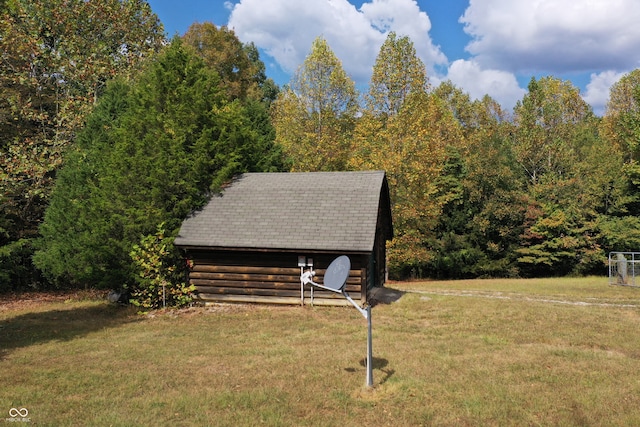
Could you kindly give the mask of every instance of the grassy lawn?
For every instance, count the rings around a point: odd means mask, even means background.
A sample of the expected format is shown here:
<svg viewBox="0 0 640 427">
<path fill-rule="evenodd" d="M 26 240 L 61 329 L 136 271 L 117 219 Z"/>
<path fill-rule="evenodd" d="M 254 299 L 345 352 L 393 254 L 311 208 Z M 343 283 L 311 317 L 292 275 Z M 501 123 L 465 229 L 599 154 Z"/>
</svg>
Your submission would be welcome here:
<svg viewBox="0 0 640 427">
<path fill-rule="evenodd" d="M 185 426 L 294 425 L 299 426 L 536 425 L 640 425 L 640 289 L 608 285 L 605 277 L 576 279 L 452 281 L 393 283 L 388 286 L 404 292 L 398 301 L 373 307 L 374 389 L 365 388 L 366 320 L 353 308 L 226 305 L 154 313 L 145 317 L 96 299 L 72 298 L 30 303 L 0 302 L 0 422 L 9 425 L 10 408 L 28 408 L 30 422 L 39 425 L 149 426 L 170 425 Z"/>
</svg>

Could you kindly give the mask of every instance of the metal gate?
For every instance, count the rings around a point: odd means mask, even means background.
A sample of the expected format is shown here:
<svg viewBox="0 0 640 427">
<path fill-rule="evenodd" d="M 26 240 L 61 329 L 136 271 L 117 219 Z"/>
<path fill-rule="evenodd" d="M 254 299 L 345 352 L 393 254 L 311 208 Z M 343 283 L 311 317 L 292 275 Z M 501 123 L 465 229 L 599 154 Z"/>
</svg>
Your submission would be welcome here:
<svg viewBox="0 0 640 427">
<path fill-rule="evenodd" d="M 640 252 L 611 252 L 609 255 L 609 285 L 640 286 L 640 283 L 636 282 L 636 278 L 640 279 Z"/>
</svg>

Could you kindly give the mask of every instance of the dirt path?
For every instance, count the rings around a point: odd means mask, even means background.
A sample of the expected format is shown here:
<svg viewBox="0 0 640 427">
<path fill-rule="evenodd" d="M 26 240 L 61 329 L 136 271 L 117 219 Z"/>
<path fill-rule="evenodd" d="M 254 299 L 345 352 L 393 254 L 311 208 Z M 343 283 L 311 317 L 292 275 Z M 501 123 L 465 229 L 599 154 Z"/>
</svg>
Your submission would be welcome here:
<svg viewBox="0 0 640 427">
<path fill-rule="evenodd" d="M 411 289 L 398 289 L 399 292 L 408 293 L 421 294 L 426 296 L 431 295 L 445 296 L 468 297 L 522 301 L 580 306 L 610 307 L 623 308 L 640 308 L 640 301 L 632 303 L 624 302 L 625 303 L 607 302 L 600 301 L 596 298 L 589 298 L 589 301 L 557 299 L 552 299 L 544 296 L 534 297 L 527 295 L 512 293 L 507 294 L 502 292 L 472 291 L 473 290 L 430 290 L 426 291 Z"/>
</svg>

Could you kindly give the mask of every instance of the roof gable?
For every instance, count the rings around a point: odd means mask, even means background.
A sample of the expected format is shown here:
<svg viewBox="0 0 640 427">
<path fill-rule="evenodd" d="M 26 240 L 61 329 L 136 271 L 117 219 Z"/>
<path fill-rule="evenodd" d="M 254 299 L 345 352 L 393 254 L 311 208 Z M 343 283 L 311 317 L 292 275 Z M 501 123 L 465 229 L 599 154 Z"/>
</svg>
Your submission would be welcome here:
<svg viewBox="0 0 640 427">
<path fill-rule="evenodd" d="M 373 249 L 380 205 L 388 210 L 388 192 L 384 170 L 359 172 L 256 173 L 247 173 L 239 176 L 219 195 L 214 196 L 204 208 L 185 220 L 175 241 L 175 245 L 186 247 L 268 249 L 297 249 L 339 251 L 368 252 Z M 389 233 L 391 233 L 390 211 L 387 216 Z"/>
</svg>

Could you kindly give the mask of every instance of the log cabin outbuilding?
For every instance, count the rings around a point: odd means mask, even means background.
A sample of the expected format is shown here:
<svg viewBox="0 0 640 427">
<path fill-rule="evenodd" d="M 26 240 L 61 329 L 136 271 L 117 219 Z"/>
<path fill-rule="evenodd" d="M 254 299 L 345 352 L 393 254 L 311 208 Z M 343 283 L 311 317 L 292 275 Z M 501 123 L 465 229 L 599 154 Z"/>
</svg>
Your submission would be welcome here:
<svg viewBox="0 0 640 427">
<path fill-rule="evenodd" d="M 384 170 L 353 172 L 247 173 L 237 176 L 201 210 L 193 214 L 184 221 L 174 244 L 184 251 L 190 266 L 188 281 L 197 287 L 196 301 L 204 302 L 255 302 L 293 304 L 343 305 L 347 303 L 341 295 L 300 285 L 301 268 L 312 265 L 316 273 L 315 281 L 321 283 L 324 272 L 333 259 L 341 255 L 348 255 L 352 264 L 345 289 L 353 299 L 364 304 L 374 288 L 383 286 L 386 272 L 386 243 L 393 235 L 388 184 Z"/>
</svg>

